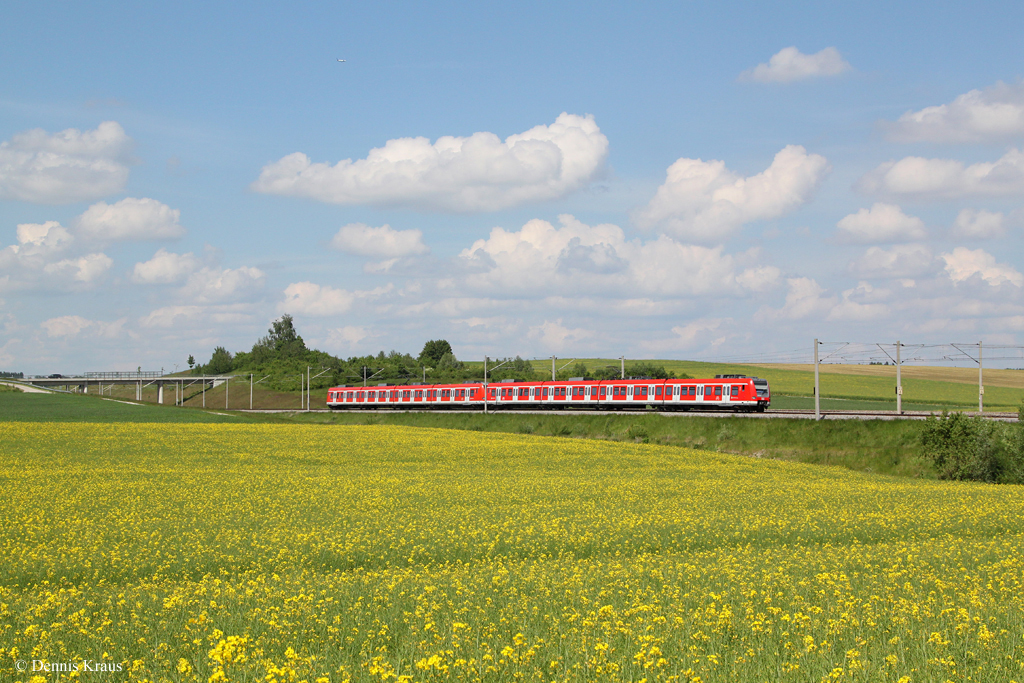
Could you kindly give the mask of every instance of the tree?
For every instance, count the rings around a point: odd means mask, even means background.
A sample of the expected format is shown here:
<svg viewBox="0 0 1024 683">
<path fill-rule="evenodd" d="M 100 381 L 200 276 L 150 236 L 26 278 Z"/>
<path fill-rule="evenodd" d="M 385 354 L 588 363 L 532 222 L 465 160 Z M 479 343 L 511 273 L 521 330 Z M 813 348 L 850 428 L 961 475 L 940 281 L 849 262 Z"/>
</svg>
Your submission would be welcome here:
<svg viewBox="0 0 1024 683">
<path fill-rule="evenodd" d="M 281 359 L 301 356 L 306 353 L 307 349 L 301 336 L 297 334 L 292 316 L 285 313 L 280 319 L 273 321 L 271 326 L 268 330 L 268 335 L 262 338 L 254 345 L 251 353 L 253 361 L 259 364 Z"/>
<path fill-rule="evenodd" d="M 206 365 L 206 370 L 213 374 L 223 374 L 229 372 L 233 366 L 233 361 L 232 354 L 226 350 L 224 346 L 219 346 L 214 349 L 210 362 Z"/>
<path fill-rule="evenodd" d="M 454 354 L 451 345 L 446 340 L 440 339 L 426 342 L 417 360 L 422 364 L 429 364 L 436 367 L 445 355 L 450 355 L 454 358 Z"/>
<path fill-rule="evenodd" d="M 446 372 L 464 369 L 464 364 L 456 359 L 454 355 L 450 352 L 443 355 L 436 363 L 435 368 L 440 371 Z"/>
<path fill-rule="evenodd" d="M 195 360 L 191 353 L 188 357 L 187 362 L 191 371 L 195 364 Z"/>
</svg>

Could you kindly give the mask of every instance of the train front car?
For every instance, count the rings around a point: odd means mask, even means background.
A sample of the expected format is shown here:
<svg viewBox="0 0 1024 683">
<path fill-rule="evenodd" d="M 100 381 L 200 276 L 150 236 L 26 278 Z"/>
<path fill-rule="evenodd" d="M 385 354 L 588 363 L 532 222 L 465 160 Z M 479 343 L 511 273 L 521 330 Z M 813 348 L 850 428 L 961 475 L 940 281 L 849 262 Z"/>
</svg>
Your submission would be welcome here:
<svg viewBox="0 0 1024 683">
<path fill-rule="evenodd" d="M 742 411 L 747 412 L 762 411 L 767 407 L 768 397 L 761 398 L 754 378 L 735 375 L 719 375 L 712 379 L 683 379 L 666 381 L 664 407 L 669 410 Z M 764 388 L 767 392 L 767 383 Z"/>
<path fill-rule="evenodd" d="M 770 405 L 771 398 L 768 380 L 754 377 L 752 381 L 755 389 L 757 404 L 756 408 L 758 412 L 764 412 Z"/>
</svg>

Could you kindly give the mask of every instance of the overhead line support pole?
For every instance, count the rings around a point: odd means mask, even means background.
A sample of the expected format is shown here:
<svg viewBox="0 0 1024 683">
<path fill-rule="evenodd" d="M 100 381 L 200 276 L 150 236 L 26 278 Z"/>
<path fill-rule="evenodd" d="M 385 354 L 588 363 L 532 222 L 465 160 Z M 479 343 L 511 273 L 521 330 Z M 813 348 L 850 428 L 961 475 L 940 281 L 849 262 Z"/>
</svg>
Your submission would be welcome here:
<svg viewBox="0 0 1024 683">
<path fill-rule="evenodd" d="M 896 392 L 897 414 L 902 415 L 902 397 L 901 372 L 901 342 L 897 340 L 896 347 Z"/>
<path fill-rule="evenodd" d="M 820 395 L 819 372 L 819 349 L 818 351 L 819 342 L 816 337 L 814 340 L 814 380 L 815 384 L 814 388 L 815 406 L 815 419 L 820 421 Z"/>
<path fill-rule="evenodd" d="M 979 413 L 983 413 L 983 398 L 984 394 L 983 377 L 982 354 L 982 341 L 979 341 L 979 354 L 978 358 L 979 372 Z"/>
</svg>

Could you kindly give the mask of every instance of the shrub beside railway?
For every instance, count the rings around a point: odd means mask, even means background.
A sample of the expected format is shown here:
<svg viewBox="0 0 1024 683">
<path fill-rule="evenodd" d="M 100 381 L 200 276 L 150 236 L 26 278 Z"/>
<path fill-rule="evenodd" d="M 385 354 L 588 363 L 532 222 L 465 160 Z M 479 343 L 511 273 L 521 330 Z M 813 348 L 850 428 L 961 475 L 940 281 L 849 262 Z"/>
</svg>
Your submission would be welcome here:
<svg viewBox="0 0 1024 683">
<path fill-rule="evenodd" d="M 1015 424 L 1002 423 L 957 413 L 945 413 L 941 418 L 931 417 L 926 420 L 921 438 L 925 456 L 933 460 L 940 479 L 975 481 L 995 483 L 1024 484 L 1024 429 L 1019 422 Z"/>
</svg>

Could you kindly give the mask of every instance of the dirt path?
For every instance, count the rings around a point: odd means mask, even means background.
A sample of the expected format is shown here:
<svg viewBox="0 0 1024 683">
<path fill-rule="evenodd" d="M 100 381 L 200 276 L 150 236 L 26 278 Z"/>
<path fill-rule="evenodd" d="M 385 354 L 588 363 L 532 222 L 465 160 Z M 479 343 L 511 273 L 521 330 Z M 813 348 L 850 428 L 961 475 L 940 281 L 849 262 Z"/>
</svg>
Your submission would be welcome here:
<svg viewBox="0 0 1024 683">
<path fill-rule="evenodd" d="M 0 384 L 11 386 L 25 393 L 51 393 L 50 391 L 29 385 L 6 381 L 0 381 Z"/>
</svg>

